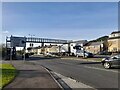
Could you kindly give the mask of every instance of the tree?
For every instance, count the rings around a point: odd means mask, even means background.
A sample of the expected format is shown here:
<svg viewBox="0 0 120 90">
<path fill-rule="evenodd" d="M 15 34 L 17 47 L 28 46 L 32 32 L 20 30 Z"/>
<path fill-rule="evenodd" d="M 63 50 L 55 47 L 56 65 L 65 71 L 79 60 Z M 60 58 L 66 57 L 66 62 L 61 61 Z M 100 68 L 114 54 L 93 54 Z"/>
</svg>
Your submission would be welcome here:
<svg viewBox="0 0 120 90">
<path fill-rule="evenodd" d="M 89 41 L 92 42 L 96 42 L 103 41 L 107 41 L 109 37 L 107 36 L 103 36 L 95 40 Z"/>
<path fill-rule="evenodd" d="M 0 57 L 4 58 L 6 54 L 6 49 L 5 44 L 1 44 L 0 47 Z"/>
</svg>

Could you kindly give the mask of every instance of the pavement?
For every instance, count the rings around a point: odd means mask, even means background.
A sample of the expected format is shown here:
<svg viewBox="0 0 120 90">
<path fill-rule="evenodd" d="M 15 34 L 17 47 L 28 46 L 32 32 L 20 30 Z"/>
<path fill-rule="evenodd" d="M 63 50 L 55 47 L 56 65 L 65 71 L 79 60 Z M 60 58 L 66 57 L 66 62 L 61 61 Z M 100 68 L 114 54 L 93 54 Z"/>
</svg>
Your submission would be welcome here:
<svg viewBox="0 0 120 90">
<path fill-rule="evenodd" d="M 39 65 L 34 65 L 34 63 L 26 62 L 19 60 L 15 61 L 12 61 L 12 63 L 14 66 L 19 72 L 19 73 L 13 81 L 5 87 L 3 88 L 6 89 L 11 89 L 9 90 L 18 88 L 22 89 L 20 88 L 25 89 L 25 88 L 30 89 L 39 88 L 40 90 L 43 89 L 54 90 L 52 89 L 57 90 L 62 90 L 59 85 L 53 78 L 51 75 L 46 69 Z M 8 60 L 7 62 L 3 62 L 6 63 L 10 63 Z"/>
<path fill-rule="evenodd" d="M 78 88 L 82 90 L 85 88 L 89 90 L 96 90 L 94 89 L 101 90 L 117 90 L 119 89 L 115 89 L 119 87 L 118 82 L 118 69 L 108 70 L 104 69 L 99 60 L 98 62 L 94 60 L 93 61 L 79 58 L 78 61 L 75 57 L 74 59 L 70 57 L 71 58 L 49 58 L 36 56 L 32 56 L 25 62 L 24 62 L 20 60 L 12 61 L 12 64 L 19 70 L 19 74 L 18 75 L 12 83 L 5 87 L 5 89 L 8 88 L 35 88 L 46 89 L 46 88 L 49 90 L 53 89 L 57 90 L 61 90 L 64 88 L 60 88 L 60 84 L 57 83 L 46 69 L 41 66 L 43 66 L 47 68 L 51 71 L 55 73 L 60 79 L 61 82 L 61 80 L 65 82 L 68 86 L 74 90 L 74 89 Z M 59 79 L 58 80 L 59 82 Z"/>
</svg>

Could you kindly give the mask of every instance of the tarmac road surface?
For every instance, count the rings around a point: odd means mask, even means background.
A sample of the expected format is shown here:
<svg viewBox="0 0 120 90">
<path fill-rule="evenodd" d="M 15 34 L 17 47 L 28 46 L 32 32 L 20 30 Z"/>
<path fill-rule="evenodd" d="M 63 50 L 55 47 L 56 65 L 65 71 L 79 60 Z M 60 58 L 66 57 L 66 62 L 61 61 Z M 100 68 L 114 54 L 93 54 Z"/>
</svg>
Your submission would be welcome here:
<svg viewBox="0 0 120 90">
<path fill-rule="evenodd" d="M 75 79 L 75 80 L 83 83 L 99 90 L 99 89 L 102 90 L 102 89 L 105 90 L 118 90 L 119 84 L 119 71 L 118 73 L 119 68 L 108 69 L 104 69 L 101 64 L 100 62 L 94 62 L 79 60 L 63 60 L 58 58 L 44 59 L 46 58 L 31 57 L 33 58 L 29 58 L 31 59 L 27 61 L 33 62 L 39 65 L 43 65 L 44 66 L 55 72 L 65 76 L 68 77 Z"/>
</svg>

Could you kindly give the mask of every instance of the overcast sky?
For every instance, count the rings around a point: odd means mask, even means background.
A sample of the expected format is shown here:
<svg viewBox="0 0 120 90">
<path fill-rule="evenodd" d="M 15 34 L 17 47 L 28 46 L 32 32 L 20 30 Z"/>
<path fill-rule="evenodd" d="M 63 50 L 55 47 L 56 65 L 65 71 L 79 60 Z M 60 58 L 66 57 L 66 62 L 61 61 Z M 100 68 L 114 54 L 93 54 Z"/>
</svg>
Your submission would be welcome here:
<svg viewBox="0 0 120 90">
<path fill-rule="evenodd" d="M 113 31 L 118 30 L 118 3 L 116 2 L 102 2 L 104 3 L 96 2 L 88 2 L 82 3 L 84 2 L 71 3 L 67 2 L 59 3 L 61 2 L 52 3 L 54 2 L 49 3 L 37 2 L 38 3 L 28 2 L 22 2 L 16 3 L 10 2 L 12 3 L 3 3 L 2 6 L 2 24 L 3 36 L 8 35 L 8 36 L 13 35 L 24 36 L 28 36 L 28 34 L 35 35 L 35 37 L 54 38 L 65 39 L 74 40 L 78 40 L 85 39 L 90 40 L 95 39 L 101 36 L 108 35 Z"/>
</svg>

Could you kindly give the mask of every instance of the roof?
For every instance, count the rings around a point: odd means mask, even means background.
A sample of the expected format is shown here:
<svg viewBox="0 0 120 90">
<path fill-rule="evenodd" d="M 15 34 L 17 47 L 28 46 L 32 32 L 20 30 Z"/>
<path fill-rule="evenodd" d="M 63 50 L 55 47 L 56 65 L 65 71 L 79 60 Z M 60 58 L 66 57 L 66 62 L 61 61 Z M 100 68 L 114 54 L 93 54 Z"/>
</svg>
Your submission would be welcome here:
<svg viewBox="0 0 120 90">
<path fill-rule="evenodd" d="M 107 40 L 114 39 L 120 39 L 120 36 L 116 37 L 111 37 Z"/>
<path fill-rule="evenodd" d="M 91 46 L 100 45 L 104 42 L 102 41 L 100 42 L 90 42 L 85 45 L 86 46 Z"/>
<path fill-rule="evenodd" d="M 113 34 L 120 33 L 120 31 L 115 31 L 110 34 Z"/>
</svg>

